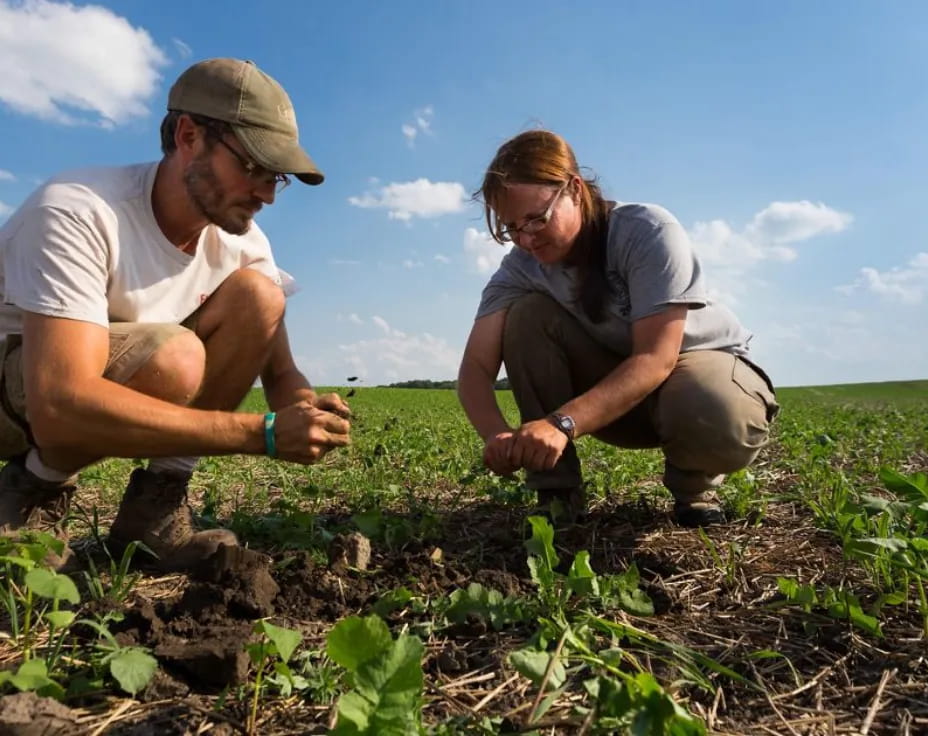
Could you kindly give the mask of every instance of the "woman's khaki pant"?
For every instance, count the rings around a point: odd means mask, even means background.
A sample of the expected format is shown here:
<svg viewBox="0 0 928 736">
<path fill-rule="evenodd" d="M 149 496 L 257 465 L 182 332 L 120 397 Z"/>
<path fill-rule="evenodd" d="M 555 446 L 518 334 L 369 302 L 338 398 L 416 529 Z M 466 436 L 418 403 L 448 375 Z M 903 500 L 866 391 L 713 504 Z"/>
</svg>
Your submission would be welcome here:
<svg viewBox="0 0 928 736">
<path fill-rule="evenodd" d="M 748 466 L 768 439 L 768 425 L 779 409 L 771 382 L 761 370 L 744 359 L 723 351 L 700 350 L 682 353 L 674 370 L 661 386 L 625 415 L 593 434 L 597 439 L 624 448 L 661 448 L 665 457 L 664 483 L 678 501 L 691 502 L 721 482 L 723 475 Z M 502 356 L 523 423 L 544 417 L 599 382 L 626 357 L 609 351 L 587 334 L 578 321 L 551 298 L 539 293 L 520 298 L 507 312 Z M 574 444 L 570 444 L 553 470 L 528 473 L 527 484 L 534 489 L 579 487 L 583 479 Z"/>
</svg>

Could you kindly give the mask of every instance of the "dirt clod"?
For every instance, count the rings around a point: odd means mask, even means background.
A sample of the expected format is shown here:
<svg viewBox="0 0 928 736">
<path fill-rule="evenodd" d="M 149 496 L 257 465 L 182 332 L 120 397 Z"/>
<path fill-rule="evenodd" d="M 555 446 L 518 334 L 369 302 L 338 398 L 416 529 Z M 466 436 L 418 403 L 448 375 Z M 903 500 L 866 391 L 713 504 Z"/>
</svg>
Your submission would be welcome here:
<svg viewBox="0 0 928 736">
<path fill-rule="evenodd" d="M 273 602 L 280 590 L 270 573 L 271 557 L 243 547 L 220 545 L 219 549 L 194 572 L 197 581 L 188 588 L 181 605 L 196 617 L 211 614 L 230 615 L 236 618 L 259 618 L 272 615 L 274 611 Z"/>
<path fill-rule="evenodd" d="M 0 697 L 0 733 L 4 736 L 55 736 L 59 734 L 69 734 L 78 732 L 76 713 L 52 698 L 40 697 L 33 692 L 24 692 Z"/>
<path fill-rule="evenodd" d="M 220 633 L 216 633 L 210 638 L 194 641 L 179 639 L 161 644 L 155 648 L 154 654 L 163 664 L 177 671 L 193 681 L 217 690 L 227 686 L 244 682 L 247 676 L 249 660 L 243 646 L 249 630 L 239 628 Z"/>
</svg>

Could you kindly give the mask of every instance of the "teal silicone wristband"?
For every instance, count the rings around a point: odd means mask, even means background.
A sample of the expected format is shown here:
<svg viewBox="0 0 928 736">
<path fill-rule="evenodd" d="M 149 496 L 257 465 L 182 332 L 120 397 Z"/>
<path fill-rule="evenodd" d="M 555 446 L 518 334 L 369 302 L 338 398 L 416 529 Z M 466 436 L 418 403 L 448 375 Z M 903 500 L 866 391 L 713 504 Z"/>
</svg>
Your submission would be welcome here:
<svg viewBox="0 0 928 736">
<path fill-rule="evenodd" d="M 272 458 L 276 457 L 277 453 L 275 431 L 276 413 L 270 412 L 265 414 L 264 419 L 264 428 L 266 451 L 266 455 Z"/>
</svg>

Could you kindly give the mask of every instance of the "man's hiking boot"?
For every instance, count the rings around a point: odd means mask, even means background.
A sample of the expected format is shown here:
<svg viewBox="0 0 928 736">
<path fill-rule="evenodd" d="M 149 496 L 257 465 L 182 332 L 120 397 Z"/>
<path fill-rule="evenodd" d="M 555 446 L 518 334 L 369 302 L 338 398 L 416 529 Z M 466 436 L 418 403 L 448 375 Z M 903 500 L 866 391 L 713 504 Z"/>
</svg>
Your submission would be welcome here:
<svg viewBox="0 0 928 736">
<path fill-rule="evenodd" d="M 537 489 L 538 502 L 536 512 L 547 517 L 555 527 L 574 525 L 586 513 L 586 493 L 582 486 L 570 488 L 548 489 Z"/>
<path fill-rule="evenodd" d="M 684 527 L 694 528 L 726 523 L 726 518 L 718 503 L 707 500 L 694 500 L 692 501 L 677 501 L 674 506 L 674 518 L 677 524 Z"/>
<path fill-rule="evenodd" d="M 156 566 L 163 571 L 191 571 L 213 555 L 221 545 L 237 546 L 238 542 L 233 532 L 222 529 L 195 531 L 193 513 L 187 501 L 187 486 L 191 475 L 164 472 L 154 473 L 142 468 L 134 470 L 110 531 L 111 554 L 120 552 L 133 541 L 141 541 L 159 557 Z"/>
<path fill-rule="evenodd" d="M 45 558 L 45 563 L 54 570 L 65 569 L 74 554 L 68 544 L 66 521 L 69 512 L 71 499 L 76 489 L 74 484 L 45 481 L 26 469 L 23 457 L 8 462 L 0 472 L 0 535 L 13 536 L 20 531 L 37 531 L 49 533 L 64 544 L 62 551 L 49 550 Z"/>
</svg>

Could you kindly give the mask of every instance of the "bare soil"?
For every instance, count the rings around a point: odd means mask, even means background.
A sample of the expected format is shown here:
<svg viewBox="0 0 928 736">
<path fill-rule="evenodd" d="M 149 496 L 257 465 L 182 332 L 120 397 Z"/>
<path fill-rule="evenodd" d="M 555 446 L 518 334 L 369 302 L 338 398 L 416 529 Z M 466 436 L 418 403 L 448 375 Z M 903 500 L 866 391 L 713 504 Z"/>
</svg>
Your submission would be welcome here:
<svg viewBox="0 0 928 736">
<path fill-rule="evenodd" d="M 577 550 L 590 550 L 592 567 L 597 573 L 620 572 L 634 561 L 657 611 L 653 617 L 634 618 L 617 611 L 616 616 L 667 641 L 684 644 L 731 667 L 760 688 L 713 675 L 715 692 L 684 685 L 676 694 L 718 734 L 928 734 L 928 647 L 920 634 L 920 618 L 915 610 L 893 609 L 884 621 L 885 638 L 864 637 L 845 623 L 776 607 L 778 575 L 818 584 L 845 584 L 865 593 L 866 584 L 844 560 L 833 537 L 816 529 L 806 511 L 789 503 L 771 503 L 760 524 L 734 523 L 705 530 L 719 551 L 737 549 L 735 566 L 720 570 L 697 531 L 674 527 L 666 508 L 644 500 L 631 503 L 608 499 L 597 501 L 577 526 L 557 532 L 559 557 L 568 564 Z M 120 640 L 152 648 L 162 671 L 139 698 L 80 703 L 72 732 L 127 734 L 244 733 L 249 665 L 244 649 L 256 618 L 269 617 L 276 623 L 300 629 L 310 647 L 324 648 L 324 636 L 334 623 L 350 614 L 365 614 L 387 592 L 403 586 L 422 599 L 434 600 L 476 581 L 507 595 L 533 595 L 523 544 L 525 510 L 478 502 L 439 514 L 439 532 L 429 543 L 413 542 L 394 549 L 373 543 L 368 571 L 327 564 L 317 552 L 225 550 L 195 575 L 147 579 L 127 603 L 125 620 L 116 627 Z M 466 715 L 503 716 L 514 732 L 520 730 L 536 691 L 509 667 L 505 656 L 535 632 L 532 625 L 513 626 L 497 632 L 476 621 L 436 630 L 427 637 L 425 719 L 431 724 Z M 334 706 L 295 698 L 263 701 L 259 734 L 323 734 L 331 722 Z M 577 733 L 579 724 L 566 697 L 545 715 L 546 733 Z M 424 623 L 429 616 L 404 609 L 387 617 L 393 628 Z M 641 655 L 666 684 L 675 675 L 665 664 Z M 338 528 L 346 519 L 334 513 L 320 522 Z"/>
</svg>

